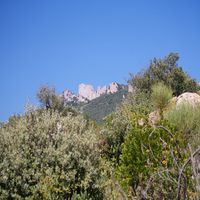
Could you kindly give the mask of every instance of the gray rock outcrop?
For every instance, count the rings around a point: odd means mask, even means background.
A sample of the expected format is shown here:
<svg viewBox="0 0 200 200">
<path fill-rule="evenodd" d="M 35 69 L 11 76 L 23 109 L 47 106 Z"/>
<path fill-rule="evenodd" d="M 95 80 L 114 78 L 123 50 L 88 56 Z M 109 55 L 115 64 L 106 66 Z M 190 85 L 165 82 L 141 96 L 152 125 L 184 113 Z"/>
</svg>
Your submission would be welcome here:
<svg viewBox="0 0 200 200">
<path fill-rule="evenodd" d="M 87 102 L 92 100 L 104 94 L 112 94 L 118 92 L 120 88 L 124 88 L 127 86 L 122 86 L 115 82 L 113 82 L 106 86 L 100 87 L 100 86 L 95 90 L 93 86 L 89 84 L 85 84 L 83 83 L 79 84 L 78 90 L 78 94 L 77 95 L 72 92 L 69 90 L 65 90 L 62 95 L 63 95 L 65 102 L 74 102 L 72 101 L 79 102 Z"/>
<path fill-rule="evenodd" d="M 92 85 L 86 84 L 81 83 L 79 86 L 78 92 L 78 96 L 81 97 L 85 98 L 86 99 L 91 100 L 95 98 L 96 98 L 96 92 L 93 87 Z"/>
</svg>

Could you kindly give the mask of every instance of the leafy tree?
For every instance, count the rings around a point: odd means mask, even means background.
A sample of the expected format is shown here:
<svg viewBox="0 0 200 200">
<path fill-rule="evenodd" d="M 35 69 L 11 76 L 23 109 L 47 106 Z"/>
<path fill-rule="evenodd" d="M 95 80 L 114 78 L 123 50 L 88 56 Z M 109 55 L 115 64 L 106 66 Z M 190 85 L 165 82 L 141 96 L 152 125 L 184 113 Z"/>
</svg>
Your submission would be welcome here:
<svg viewBox="0 0 200 200">
<path fill-rule="evenodd" d="M 56 95 L 55 89 L 48 86 L 49 85 L 43 85 L 45 86 L 41 86 L 38 91 L 37 94 L 38 99 L 44 108 L 48 109 L 52 109 L 54 111 L 56 110 L 64 116 L 68 115 L 69 111 L 72 115 L 77 115 L 78 113 L 74 108 L 65 105 L 63 97 L 61 96 Z"/>
<path fill-rule="evenodd" d="M 175 95 L 177 96 L 184 92 L 194 92 L 198 91 L 199 88 L 197 82 L 184 72 L 182 68 L 178 66 L 177 62 L 179 59 L 179 55 L 176 53 L 170 53 L 168 56 L 162 59 L 158 59 L 154 58 L 147 69 L 142 71 L 135 75 L 131 75 L 129 82 L 133 87 L 141 91 L 148 93 L 153 85 L 158 82 L 162 82 L 170 87 Z"/>
<path fill-rule="evenodd" d="M 35 111 L 29 111 L 25 116 L 17 118 L 13 118 L 8 123 L 4 123 L 0 128 L 0 199 L 69 199 L 76 194 L 87 194 L 88 198 L 95 199 L 103 199 L 100 183 L 99 153 L 97 143 L 98 143 L 95 128 L 81 116 L 72 116 L 69 114 L 64 117 L 56 111 L 39 109 Z"/>
<path fill-rule="evenodd" d="M 56 98 L 55 99 L 56 94 L 55 93 L 55 89 L 53 88 L 51 88 L 47 85 L 43 85 L 45 86 L 41 86 L 38 91 L 37 94 L 37 96 L 42 105 L 47 109 L 52 108 L 54 101 Z"/>
</svg>

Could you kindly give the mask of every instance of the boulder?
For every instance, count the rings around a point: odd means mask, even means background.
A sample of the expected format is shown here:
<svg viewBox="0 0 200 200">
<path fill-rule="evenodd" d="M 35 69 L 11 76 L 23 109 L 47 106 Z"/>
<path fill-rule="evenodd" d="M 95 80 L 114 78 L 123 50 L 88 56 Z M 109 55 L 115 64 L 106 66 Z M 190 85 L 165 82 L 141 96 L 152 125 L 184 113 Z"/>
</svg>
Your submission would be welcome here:
<svg viewBox="0 0 200 200">
<path fill-rule="evenodd" d="M 195 105 L 200 104 L 200 95 L 196 94 L 198 93 L 193 93 L 188 92 L 184 93 L 177 97 L 176 104 L 176 106 L 178 106 L 182 104 L 183 103 L 187 103 L 194 107 Z"/>
<path fill-rule="evenodd" d="M 149 125 L 153 126 L 154 127 L 160 119 L 160 115 L 159 111 L 156 110 L 156 111 L 151 112 L 149 115 L 148 121 Z"/>
</svg>

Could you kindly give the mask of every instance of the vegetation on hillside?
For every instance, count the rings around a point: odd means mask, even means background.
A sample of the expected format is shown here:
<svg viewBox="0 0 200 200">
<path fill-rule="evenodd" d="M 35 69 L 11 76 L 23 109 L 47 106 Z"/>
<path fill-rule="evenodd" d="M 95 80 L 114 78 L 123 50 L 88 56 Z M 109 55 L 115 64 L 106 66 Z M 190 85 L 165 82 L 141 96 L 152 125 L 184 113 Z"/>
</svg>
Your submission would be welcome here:
<svg viewBox="0 0 200 200">
<path fill-rule="evenodd" d="M 1 154 L 0 173 L 0 199 L 68 199 L 77 193 L 87 193 L 88 198 L 95 199 L 101 199 L 102 196 L 99 184 L 100 177 L 99 158 L 99 152 L 97 146 L 98 142 L 96 132 L 94 126 L 88 123 L 83 117 L 79 115 L 72 117 L 71 112 L 63 118 L 57 111 L 47 110 L 40 110 L 36 111 L 30 111 L 20 118 L 10 119 L 8 123 L 4 124 L 1 128 L 0 133 L 0 150 Z"/>
<path fill-rule="evenodd" d="M 127 95 L 128 93 L 128 91 L 124 89 L 122 89 L 112 94 L 105 94 L 83 105 L 80 109 L 80 110 L 84 115 L 97 122 L 97 123 L 101 123 L 102 122 L 104 117 L 105 117 L 109 114 L 115 111 L 117 106 L 120 104 Z"/>
<path fill-rule="evenodd" d="M 179 55 L 172 53 L 163 59 L 154 59 L 146 70 L 130 78 L 130 82 L 134 88 L 134 92 L 129 94 L 124 89 L 114 94 L 104 95 L 82 106 L 82 113 L 71 107 L 65 105 L 63 99 L 56 95 L 55 89 L 45 86 L 40 87 L 37 96 L 42 106 L 35 108 L 30 108 L 23 116 L 13 116 L 6 122 L 0 124 L 0 199 L 40 199 L 99 200 L 104 199 L 123 200 L 136 199 L 140 200 L 171 199 L 200 199 L 200 191 L 199 158 L 200 152 L 199 141 L 200 127 L 199 129 L 200 119 L 199 105 L 193 106 L 185 104 L 178 107 L 172 105 L 170 100 L 173 95 L 178 95 L 185 91 L 197 92 L 199 87 L 196 81 L 188 76 L 177 64 Z M 158 120 L 153 125 L 149 120 L 149 114 L 156 110 Z M 101 124 L 96 124 L 91 119 L 99 122 L 105 117 Z"/>
</svg>

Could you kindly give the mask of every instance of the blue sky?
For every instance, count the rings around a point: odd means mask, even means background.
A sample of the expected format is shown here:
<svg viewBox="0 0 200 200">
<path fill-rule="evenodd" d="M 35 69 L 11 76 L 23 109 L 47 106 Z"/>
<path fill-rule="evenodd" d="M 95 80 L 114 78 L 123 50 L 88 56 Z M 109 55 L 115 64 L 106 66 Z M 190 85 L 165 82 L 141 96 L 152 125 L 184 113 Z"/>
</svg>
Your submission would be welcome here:
<svg viewBox="0 0 200 200">
<path fill-rule="evenodd" d="M 92 84 L 96 87 L 98 85 L 104 85 L 114 81 L 121 83 L 125 83 L 129 73 L 135 73 L 148 66 L 150 60 L 155 57 L 163 57 L 171 52 L 178 52 L 181 57 L 179 63 L 190 75 L 200 81 L 200 38 L 200 1 L 196 0 L 168 0 L 164 1 L 158 0 L 78 0 L 28 0 L 0 0 L 0 87 L 0 121 L 5 121 L 12 113 L 23 113 L 25 104 L 29 100 L 36 105 L 37 102 L 35 96 L 37 90 L 40 85 L 48 83 L 50 86 L 54 86 L 59 93 L 66 88 L 68 88 L 76 92 L 78 84 L 82 82 Z"/>
</svg>

